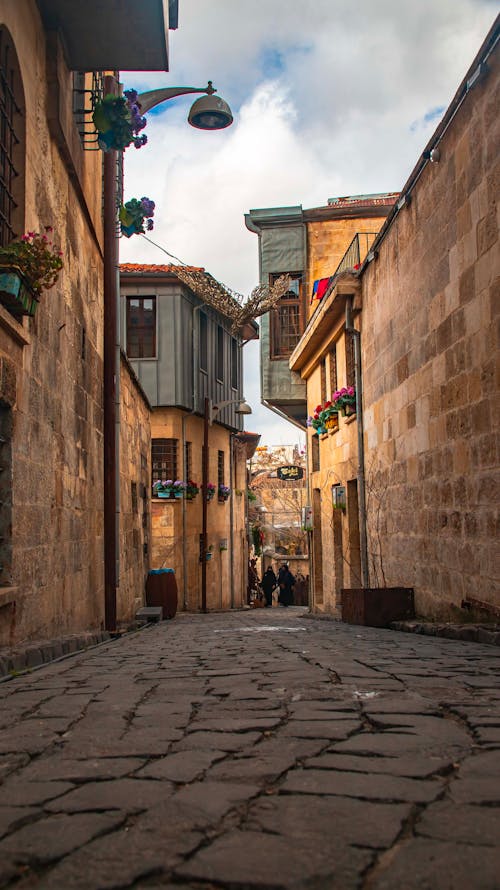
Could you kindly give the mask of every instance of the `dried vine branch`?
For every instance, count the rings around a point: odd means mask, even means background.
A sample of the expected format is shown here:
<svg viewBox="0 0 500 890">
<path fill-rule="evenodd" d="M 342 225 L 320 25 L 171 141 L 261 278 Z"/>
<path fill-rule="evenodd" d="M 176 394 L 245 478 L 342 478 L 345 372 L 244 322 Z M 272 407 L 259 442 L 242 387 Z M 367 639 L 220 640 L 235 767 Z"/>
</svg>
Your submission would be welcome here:
<svg viewBox="0 0 500 890">
<path fill-rule="evenodd" d="M 231 329 L 234 334 L 246 323 L 268 312 L 290 288 L 290 279 L 288 275 L 284 275 L 277 279 L 271 286 L 265 285 L 259 285 L 253 289 L 250 295 L 247 299 L 241 294 L 231 290 L 204 271 L 199 271 L 180 265 L 175 267 L 175 274 L 205 303 L 221 313 L 231 320 Z"/>
</svg>

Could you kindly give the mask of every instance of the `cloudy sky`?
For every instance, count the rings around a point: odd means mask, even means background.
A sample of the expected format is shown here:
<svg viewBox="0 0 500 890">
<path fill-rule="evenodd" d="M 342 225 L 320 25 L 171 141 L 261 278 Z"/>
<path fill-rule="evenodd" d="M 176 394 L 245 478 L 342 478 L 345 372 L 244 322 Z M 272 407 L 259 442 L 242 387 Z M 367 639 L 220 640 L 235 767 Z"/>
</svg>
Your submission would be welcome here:
<svg viewBox="0 0 500 890">
<path fill-rule="evenodd" d="M 487 0 L 228 0 L 179 0 L 179 30 L 170 33 L 170 72 L 165 74 L 138 72 L 121 74 L 125 85 L 142 91 L 162 86 L 205 86 L 209 78 L 232 109 L 235 123 L 225 131 L 202 132 L 186 124 L 191 101 L 189 96 L 169 101 L 148 115 L 148 145 L 140 150 L 128 149 L 125 156 L 125 198 L 148 196 L 156 202 L 154 240 L 184 262 L 203 267 L 230 288 L 246 295 L 258 282 L 257 238 L 244 227 L 244 213 L 253 208 L 300 204 L 305 208 L 325 205 L 332 196 L 400 190 L 471 63 L 498 11 L 498 3 Z M 245 426 L 262 434 L 262 444 L 291 444 L 304 441 L 301 432 L 259 404 L 258 344 L 245 346 L 245 396 L 255 410 Z M 163 263 L 169 258 L 139 236 L 121 243 L 121 261 Z"/>
</svg>

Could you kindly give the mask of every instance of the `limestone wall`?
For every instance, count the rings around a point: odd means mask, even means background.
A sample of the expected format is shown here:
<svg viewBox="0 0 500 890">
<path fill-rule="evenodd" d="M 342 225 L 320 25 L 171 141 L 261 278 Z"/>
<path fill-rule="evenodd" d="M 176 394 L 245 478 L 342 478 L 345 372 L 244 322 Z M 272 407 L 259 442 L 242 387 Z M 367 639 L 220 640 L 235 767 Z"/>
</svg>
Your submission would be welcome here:
<svg viewBox="0 0 500 890">
<path fill-rule="evenodd" d="M 117 594 L 117 621 L 127 622 L 133 619 L 137 610 L 144 604 L 145 584 L 149 567 L 151 540 L 151 524 L 150 507 L 151 503 L 150 470 L 151 437 L 150 430 L 150 407 L 126 358 L 122 354 L 120 384 L 120 559 L 119 582 Z"/>
<path fill-rule="evenodd" d="M 207 544 L 211 555 L 207 563 L 207 609 L 226 609 L 231 607 L 231 567 L 233 572 L 232 580 L 234 605 L 242 603 L 246 586 L 246 566 L 244 562 L 246 551 L 244 528 L 245 506 L 244 497 L 237 495 L 235 489 L 243 490 L 245 461 L 244 454 L 238 454 L 233 462 L 233 476 L 235 484 L 230 479 L 230 450 L 232 443 L 230 431 L 214 422 L 209 429 L 209 464 L 208 481 L 217 486 L 217 469 L 218 451 L 224 452 L 225 482 L 232 490 L 230 498 L 224 503 L 219 503 L 216 496 L 208 503 Z M 202 497 L 201 492 L 192 500 L 181 499 L 169 500 L 153 498 L 151 503 L 152 533 L 151 568 L 174 567 L 179 593 L 179 607 L 197 611 L 201 606 L 200 535 L 202 531 Z M 151 438 L 173 438 L 178 440 L 178 478 L 185 479 L 183 440 L 191 443 L 191 478 L 201 487 L 202 469 L 203 419 L 172 408 L 157 408 L 151 415 Z M 233 550 L 231 558 L 231 525 L 233 529 Z M 185 419 L 183 431 L 183 414 Z"/>
<path fill-rule="evenodd" d="M 56 241 L 63 253 L 64 268 L 57 284 L 42 295 L 35 317 L 19 324 L 4 310 L 0 320 L 0 362 L 3 368 L 0 402 L 12 418 L 11 458 L 9 462 L 6 506 L 11 510 L 4 547 L 7 554 L 0 590 L 0 644 L 99 626 L 103 617 L 102 392 L 102 229 L 100 217 L 101 156 L 99 152 L 83 152 L 75 126 L 72 145 L 79 157 L 76 171 L 48 119 L 55 90 L 64 107 L 71 101 L 72 78 L 59 57 L 57 86 L 49 85 L 56 60 L 41 23 L 35 1 L 2 4 L 0 24 L 7 28 L 16 47 L 23 83 L 25 108 L 26 148 L 24 170 L 25 200 L 20 212 L 22 231 L 42 229 L 52 224 Z"/>
<path fill-rule="evenodd" d="M 498 115 L 498 51 L 488 59 L 489 74 L 471 89 L 440 141 L 440 162 L 427 165 L 412 192 L 411 205 L 400 212 L 380 247 L 378 260 L 370 265 L 363 276 L 362 350 L 365 405 L 367 488 L 369 519 L 369 546 L 373 581 L 383 576 L 388 584 L 414 586 L 420 612 L 444 613 L 468 598 L 500 606 L 498 547 L 498 372 L 499 254 L 497 216 L 499 128 Z"/>
</svg>

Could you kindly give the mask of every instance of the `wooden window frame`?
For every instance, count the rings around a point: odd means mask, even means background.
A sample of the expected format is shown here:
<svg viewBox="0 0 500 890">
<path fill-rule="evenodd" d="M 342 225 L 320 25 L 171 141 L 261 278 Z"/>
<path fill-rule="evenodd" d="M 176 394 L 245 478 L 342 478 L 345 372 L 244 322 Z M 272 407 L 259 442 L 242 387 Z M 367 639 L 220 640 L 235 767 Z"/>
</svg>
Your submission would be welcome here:
<svg viewBox="0 0 500 890">
<path fill-rule="evenodd" d="M 270 360 L 281 360 L 289 358 L 303 334 L 305 327 L 305 317 L 304 274 L 300 272 L 290 272 L 288 273 L 271 273 L 268 280 L 271 286 L 282 274 L 288 274 L 292 282 L 298 282 L 297 293 L 291 288 L 270 311 Z M 295 307 L 297 311 L 297 331 L 285 335 L 284 328 L 284 309 L 289 314 Z"/>
<path fill-rule="evenodd" d="M 337 361 L 337 357 L 336 344 L 333 345 L 329 353 L 329 375 L 330 393 L 329 398 L 331 399 L 334 392 L 338 391 L 338 380 Z"/>
<path fill-rule="evenodd" d="M 152 479 L 153 483 L 159 480 L 164 481 L 168 479 L 174 481 L 178 479 L 178 440 L 171 438 L 153 438 L 151 441 L 151 453 Z"/>
<path fill-rule="evenodd" d="M 346 387 L 355 387 L 355 372 L 354 335 L 350 333 L 345 333 L 345 346 L 346 368 Z"/>
<path fill-rule="evenodd" d="M 237 339 L 233 337 L 231 339 L 231 388 L 237 391 L 239 387 L 239 348 Z"/>
<path fill-rule="evenodd" d="M 199 368 L 203 373 L 208 373 L 208 317 L 206 313 L 200 310 L 199 315 Z"/>
<path fill-rule="evenodd" d="M 133 360 L 146 359 L 157 359 L 157 300 L 156 295 L 126 295 L 126 331 L 127 357 Z M 131 325 L 131 304 L 133 300 L 137 301 L 141 304 L 138 308 L 142 323 L 135 326 Z M 152 308 L 151 310 L 154 314 L 154 321 L 153 325 L 149 325 L 144 322 L 145 309 L 144 306 L 145 301 L 152 301 Z M 133 330 L 138 342 L 138 355 L 132 355 L 130 350 L 132 337 L 130 335 Z M 152 354 L 143 354 L 147 351 L 147 334 L 152 333 L 152 346 L 151 350 Z"/>
<path fill-rule="evenodd" d="M 224 451 L 218 450 L 217 473 L 218 485 L 225 485 L 225 456 Z"/>
<path fill-rule="evenodd" d="M 222 383 L 224 382 L 224 328 L 218 324 L 216 334 L 217 339 L 216 342 L 216 378 L 217 382 Z"/>
</svg>

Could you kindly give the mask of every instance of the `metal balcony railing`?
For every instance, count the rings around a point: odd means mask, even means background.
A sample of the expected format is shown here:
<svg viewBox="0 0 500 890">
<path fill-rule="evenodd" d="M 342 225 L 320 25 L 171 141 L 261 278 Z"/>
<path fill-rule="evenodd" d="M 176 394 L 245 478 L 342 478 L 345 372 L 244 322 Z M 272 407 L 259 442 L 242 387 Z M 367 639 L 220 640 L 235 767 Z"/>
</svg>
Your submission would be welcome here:
<svg viewBox="0 0 500 890">
<path fill-rule="evenodd" d="M 366 257 L 370 248 L 378 233 L 356 233 L 334 273 L 333 278 L 335 278 L 343 272 L 349 270 L 356 270 L 359 268 Z"/>
</svg>

